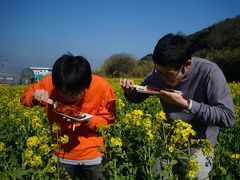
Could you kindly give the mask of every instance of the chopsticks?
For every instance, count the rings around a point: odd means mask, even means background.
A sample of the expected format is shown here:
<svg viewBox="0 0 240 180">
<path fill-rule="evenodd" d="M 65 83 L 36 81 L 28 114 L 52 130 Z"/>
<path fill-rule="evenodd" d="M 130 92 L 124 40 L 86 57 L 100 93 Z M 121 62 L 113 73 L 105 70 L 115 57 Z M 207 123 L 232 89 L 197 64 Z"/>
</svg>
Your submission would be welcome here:
<svg viewBox="0 0 240 180">
<path fill-rule="evenodd" d="M 54 109 L 56 108 L 57 104 L 57 102 L 52 100 L 52 99 L 49 98 L 46 102 L 47 103 L 53 105 Z M 76 122 L 73 122 L 72 128 L 73 132 L 74 130 L 75 132 Z M 67 119 L 67 121 L 72 121 L 69 119 Z M 65 116 L 64 115 L 64 117 L 65 117 Z"/>
</svg>

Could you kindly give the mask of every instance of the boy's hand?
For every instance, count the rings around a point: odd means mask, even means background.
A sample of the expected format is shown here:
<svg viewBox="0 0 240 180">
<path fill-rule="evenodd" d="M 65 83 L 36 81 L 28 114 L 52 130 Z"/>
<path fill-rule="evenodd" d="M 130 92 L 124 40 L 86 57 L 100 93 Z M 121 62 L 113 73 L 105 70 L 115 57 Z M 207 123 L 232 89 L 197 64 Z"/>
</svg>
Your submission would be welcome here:
<svg viewBox="0 0 240 180">
<path fill-rule="evenodd" d="M 40 90 L 36 90 L 33 94 L 33 100 L 35 100 L 41 102 L 47 102 L 48 98 L 49 100 L 49 95 L 47 91 L 43 89 L 38 89 Z"/>
</svg>

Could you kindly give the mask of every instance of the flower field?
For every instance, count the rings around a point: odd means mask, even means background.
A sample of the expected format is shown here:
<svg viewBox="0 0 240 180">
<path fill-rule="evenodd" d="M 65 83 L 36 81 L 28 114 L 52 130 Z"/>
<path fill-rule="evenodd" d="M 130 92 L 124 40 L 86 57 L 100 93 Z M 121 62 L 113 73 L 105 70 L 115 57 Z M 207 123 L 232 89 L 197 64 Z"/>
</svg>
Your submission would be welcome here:
<svg viewBox="0 0 240 180">
<path fill-rule="evenodd" d="M 180 178 L 180 175 L 173 174 L 172 167 L 177 164 L 177 160 L 184 156 L 186 160 L 186 168 L 181 172 L 181 177 L 189 179 L 194 179 L 195 174 L 199 169 L 196 160 L 190 158 L 190 146 L 197 144 L 203 147 L 205 154 L 211 153 L 211 148 L 208 141 L 200 140 L 194 140 L 195 133 L 191 126 L 181 120 L 179 120 L 172 124 L 168 124 L 164 113 L 163 113 L 159 99 L 152 96 L 139 104 L 131 104 L 127 102 L 119 85 L 119 79 L 108 79 L 114 88 L 117 101 L 117 119 L 111 127 L 100 126 L 99 133 L 103 135 L 106 143 L 99 150 L 104 152 L 103 163 L 106 169 L 106 173 L 107 179 L 154 179 L 152 165 L 156 160 L 155 155 L 160 156 L 165 165 L 158 177 L 168 175 L 169 179 L 175 179 Z M 51 153 L 53 148 L 61 148 L 61 144 L 67 143 L 68 137 L 63 135 L 58 138 L 58 144 L 51 144 L 51 136 L 44 108 L 40 107 L 24 107 L 20 105 L 20 96 L 27 85 L 14 86 L 0 85 L 0 171 L 0 179 L 59 179 L 59 173 L 64 170 L 58 168 L 58 160 L 53 158 Z M 232 93 L 235 107 L 236 121 L 235 128 L 221 129 L 215 151 L 215 156 L 214 161 L 215 165 L 211 175 L 213 179 L 238 179 L 240 176 L 240 139 L 238 135 L 240 131 L 240 83 L 228 83 Z M 60 130 L 58 126 L 54 126 L 52 130 L 56 133 Z M 136 79 L 139 83 L 142 79 Z"/>
</svg>

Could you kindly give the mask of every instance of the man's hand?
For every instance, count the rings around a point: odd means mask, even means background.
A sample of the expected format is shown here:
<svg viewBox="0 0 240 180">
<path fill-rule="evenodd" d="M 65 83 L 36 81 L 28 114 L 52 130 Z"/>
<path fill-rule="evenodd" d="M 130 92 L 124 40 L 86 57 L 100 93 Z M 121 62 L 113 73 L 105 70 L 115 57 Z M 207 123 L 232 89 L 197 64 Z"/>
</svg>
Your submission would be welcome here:
<svg viewBox="0 0 240 180">
<path fill-rule="evenodd" d="M 125 93 L 125 94 L 130 95 L 133 89 L 134 85 L 134 81 L 129 79 L 120 79 L 120 84 L 123 89 Z"/>
<path fill-rule="evenodd" d="M 175 105 L 181 107 L 185 109 L 189 106 L 190 101 L 185 99 L 181 96 L 182 95 L 176 92 L 172 92 L 165 90 L 161 90 L 159 95 L 157 95 L 160 99 L 169 104 Z"/>
</svg>

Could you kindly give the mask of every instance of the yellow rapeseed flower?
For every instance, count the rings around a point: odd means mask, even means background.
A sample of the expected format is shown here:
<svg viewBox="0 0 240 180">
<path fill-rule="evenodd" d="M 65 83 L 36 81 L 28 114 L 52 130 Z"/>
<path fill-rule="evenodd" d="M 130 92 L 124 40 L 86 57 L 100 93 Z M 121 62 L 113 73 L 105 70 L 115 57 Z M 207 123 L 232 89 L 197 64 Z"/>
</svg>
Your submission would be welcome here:
<svg viewBox="0 0 240 180">
<path fill-rule="evenodd" d="M 51 144 L 51 148 L 56 151 L 59 150 L 59 145 L 57 144 Z"/>
<path fill-rule="evenodd" d="M 189 166 L 190 165 L 189 169 L 191 170 L 189 170 L 187 176 L 188 174 L 189 179 L 194 179 L 196 175 L 196 172 L 200 170 L 200 168 L 197 163 L 199 162 L 195 159 L 191 159 L 190 162 Z"/>
<path fill-rule="evenodd" d="M 156 113 L 156 114 L 155 117 L 156 115 L 156 120 L 159 122 L 166 121 L 166 114 L 162 111 L 158 112 L 160 113 Z"/>
<path fill-rule="evenodd" d="M 188 173 L 188 177 L 191 179 L 195 178 L 196 172 L 197 171 L 190 170 Z"/>
<path fill-rule="evenodd" d="M 32 161 L 30 161 L 30 166 L 32 167 L 36 167 L 41 166 L 43 162 L 42 161 L 41 156 L 37 155 L 33 155 Z"/>
<path fill-rule="evenodd" d="M 125 107 L 125 105 L 122 99 L 118 98 L 117 101 L 117 107 L 120 111 L 121 110 Z"/>
<path fill-rule="evenodd" d="M 122 147 L 122 142 L 121 138 L 117 137 L 116 138 L 112 137 L 110 140 L 111 144 L 111 146 L 115 146 Z"/>
<path fill-rule="evenodd" d="M 23 113 L 24 117 L 30 117 L 30 115 L 29 111 L 26 111 Z"/>
<path fill-rule="evenodd" d="M 146 130 L 150 129 L 152 125 L 151 120 L 150 118 L 145 118 L 144 121 L 143 126 L 145 130 Z"/>
<path fill-rule="evenodd" d="M 0 152 L 4 151 L 6 148 L 5 149 L 5 144 L 2 142 L 0 142 Z"/>
<path fill-rule="evenodd" d="M 213 152 L 213 148 L 209 140 L 207 139 L 202 140 L 203 144 L 202 143 L 202 148 L 203 154 L 208 155 L 209 155 Z"/>
<path fill-rule="evenodd" d="M 41 120 L 38 116 L 34 116 L 32 119 L 32 126 L 35 130 L 36 129 L 42 128 L 43 124 L 42 126 L 42 121 Z"/>
<path fill-rule="evenodd" d="M 129 113 L 128 112 L 125 116 L 124 120 L 122 121 L 126 124 L 128 124 L 131 120 L 131 114 Z"/>
<path fill-rule="evenodd" d="M 184 143 L 189 141 L 190 136 L 195 136 L 196 134 L 197 133 L 193 130 L 191 125 L 187 123 L 182 121 L 183 120 L 179 120 L 175 121 L 175 126 L 174 124 L 175 128 L 173 134 L 171 137 L 171 141 L 175 142 Z"/>
<path fill-rule="evenodd" d="M 240 160 L 240 154 L 236 154 L 236 159 Z"/>
<path fill-rule="evenodd" d="M 151 130 L 149 130 L 145 133 L 148 135 L 148 139 L 149 141 L 153 139 L 154 137 L 154 135 L 153 135 Z"/>
<path fill-rule="evenodd" d="M 69 141 L 69 137 L 66 135 L 62 135 L 64 136 L 60 136 L 59 141 L 61 144 L 65 144 Z"/>
<path fill-rule="evenodd" d="M 232 160 L 240 160 L 240 154 L 236 154 L 238 153 L 234 154 L 231 154 L 230 157 Z"/>
<path fill-rule="evenodd" d="M 37 136 L 31 136 L 33 137 L 29 137 L 27 141 L 27 147 L 35 147 L 39 144 L 39 140 Z"/>
<path fill-rule="evenodd" d="M 21 124 L 19 128 L 19 130 L 24 131 L 22 132 L 26 132 L 26 127 L 25 126 Z"/>
<path fill-rule="evenodd" d="M 169 146 L 168 149 L 171 154 L 175 149 L 175 146 L 173 144 Z"/>
<path fill-rule="evenodd" d="M 56 171 L 56 166 L 54 165 L 52 167 L 51 165 L 48 169 L 48 172 L 51 173 L 57 172 Z"/>
<path fill-rule="evenodd" d="M 26 158 L 28 159 L 32 157 L 34 152 L 33 151 L 32 149 L 26 149 L 24 152 L 25 159 Z"/>
<path fill-rule="evenodd" d="M 40 140 L 41 144 L 47 144 L 49 141 L 49 139 L 47 135 L 43 135 L 39 137 L 39 142 Z"/>
<path fill-rule="evenodd" d="M 58 163 L 58 158 L 53 156 L 49 159 L 49 163 L 51 164 L 55 164 Z"/>
<path fill-rule="evenodd" d="M 221 173 L 219 174 L 224 175 L 226 175 L 227 171 L 224 167 L 221 166 L 217 168 L 219 169 Z"/>
<path fill-rule="evenodd" d="M 137 110 L 132 111 L 131 114 L 131 119 L 133 124 L 137 126 L 141 126 L 142 122 L 142 117 L 144 114 L 142 110 L 137 109 Z"/>
<path fill-rule="evenodd" d="M 42 128 L 41 130 L 42 134 L 50 134 L 52 132 L 48 129 L 50 128 Z"/>
<path fill-rule="evenodd" d="M 61 128 L 59 124 L 54 123 L 53 125 L 52 123 L 52 132 L 55 133 L 61 130 Z"/>
<path fill-rule="evenodd" d="M 191 159 L 190 162 L 191 165 L 196 165 L 198 163 L 197 159 Z"/>
<path fill-rule="evenodd" d="M 46 144 L 44 144 L 40 146 L 40 150 L 42 151 L 44 155 L 48 155 L 51 150 L 51 148 Z"/>
<path fill-rule="evenodd" d="M 139 117 L 143 116 L 143 111 L 138 109 L 136 110 L 135 110 L 131 113 L 135 116 L 141 116 Z"/>
</svg>

